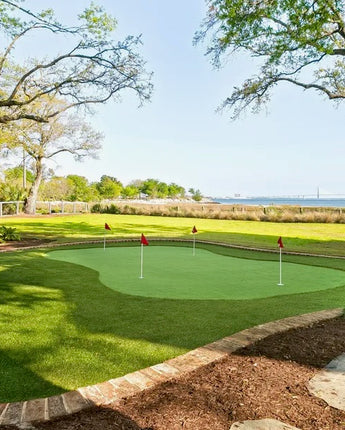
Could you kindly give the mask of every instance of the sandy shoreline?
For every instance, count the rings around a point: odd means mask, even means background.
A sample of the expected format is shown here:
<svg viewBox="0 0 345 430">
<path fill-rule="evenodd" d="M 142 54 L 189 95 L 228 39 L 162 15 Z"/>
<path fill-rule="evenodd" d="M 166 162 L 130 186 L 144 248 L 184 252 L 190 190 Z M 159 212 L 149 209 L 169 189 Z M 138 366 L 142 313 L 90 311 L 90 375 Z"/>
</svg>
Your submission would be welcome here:
<svg viewBox="0 0 345 430">
<path fill-rule="evenodd" d="M 128 199 L 105 200 L 102 201 L 103 204 L 117 204 L 121 203 L 132 204 L 145 204 L 149 205 L 152 204 L 156 205 L 177 204 L 220 204 L 208 198 L 204 198 L 198 202 L 192 199 L 134 199 L 126 200 Z"/>
</svg>

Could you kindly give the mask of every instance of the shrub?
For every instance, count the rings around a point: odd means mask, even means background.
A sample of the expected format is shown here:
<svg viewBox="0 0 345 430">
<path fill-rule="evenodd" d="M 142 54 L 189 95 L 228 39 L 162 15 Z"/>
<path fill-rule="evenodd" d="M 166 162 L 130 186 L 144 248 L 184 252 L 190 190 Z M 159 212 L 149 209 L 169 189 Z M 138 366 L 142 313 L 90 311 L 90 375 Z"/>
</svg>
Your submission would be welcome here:
<svg viewBox="0 0 345 430">
<path fill-rule="evenodd" d="M 114 214 L 120 214 L 121 212 L 119 207 L 113 204 L 109 205 L 111 206 L 107 206 L 101 210 L 101 213 Z"/>
<path fill-rule="evenodd" d="M 120 214 L 121 212 L 121 208 L 113 204 L 109 205 L 103 206 L 99 203 L 95 203 L 91 208 L 91 213 L 97 213 L 116 214 Z"/>
<path fill-rule="evenodd" d="M 8 204 L 3 205 L 3 215 L 12 215 L 16 213 L 16 204 L 10 204 L 6 203 Z"/>
<path fill-rule="evenodd" d="M 17 231 L 16 233 L 16 228 L 12 227 L 0 226 L 0 239 L 2 239 L 4 241 L 15 241 L 20 240 L 20 235 Z"/>
<path fill-rule="evenodd" d="M 36 214 L 47 215 L 49 214 L 49 211 L 47 209 L 41 208 L 40 209 L 36 209 Z"/>
<path fill-rule="evenodd" d="M 101 204 L 99 203 L 94 204 L 91 208 L 91 213 L 101 213 Z"/>
</svg>

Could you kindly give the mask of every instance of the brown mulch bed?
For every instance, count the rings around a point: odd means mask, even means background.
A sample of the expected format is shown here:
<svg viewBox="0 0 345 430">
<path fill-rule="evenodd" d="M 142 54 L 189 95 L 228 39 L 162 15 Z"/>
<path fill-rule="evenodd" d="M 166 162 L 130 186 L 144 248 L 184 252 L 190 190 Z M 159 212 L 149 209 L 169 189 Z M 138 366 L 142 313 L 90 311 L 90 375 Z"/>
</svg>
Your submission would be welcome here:
<svg viewBox="0 0 345 430">
<path fill-rule="evenodd" d="M 108 407 L 89 410 L 56 421 L 36 425 L 36 429 L 67 430 L 175 430 L 179 429 L 208 430 L 228 430 L 234 421 L 274 418 L 304 430 L 345 430 L 345 413 L 329 406 L 322 400 L 310 394 L 306 387 L 311 377 L 331 360 L 345 351 L 345 318 L 338 318 L 329 321 L 271 336 L 217 362 L 203 367 L 180 378 L 165 383 Z"/>
<path fill-rule="evenodd" d="M 53 241 L 49 239 L 43 239 L 27 238 L 29 239 L 24 239 L 20 241 L 11 241 L 3 243 L 0 243 L 0 252 L 3 251 L 3 252 L 8 251 L 14 251 L 18 249 L 25 248 L 29 248 L 31 247 L 49 245 L 47 244 L 53 243 Z"/>
</svg>

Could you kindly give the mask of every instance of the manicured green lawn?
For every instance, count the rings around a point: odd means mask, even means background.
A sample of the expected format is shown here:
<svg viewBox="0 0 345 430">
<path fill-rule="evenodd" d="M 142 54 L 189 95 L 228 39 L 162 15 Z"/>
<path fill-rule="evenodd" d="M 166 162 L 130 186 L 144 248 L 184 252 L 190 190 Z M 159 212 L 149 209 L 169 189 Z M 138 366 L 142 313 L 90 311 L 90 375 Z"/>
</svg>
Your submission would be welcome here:
<svg viewBox="0 0 345 430">
<path fill-rule="evenodd" d="M 137 237 L 143 232 L 149 237 L 191 238 L 191 230 L 194 224 L 198 230 L 197 239 L 206 240 L 270 249 L 277 249 L 277 237 L 283 236 L 285 250 L 322 254 L 345 255 L 345 226 L 341 224 L 293 223 L 277 223 L 246 221 L 236 221 L 183 218 L 155 217 L 128 215 L 109 215 L 89 214 L 82 215 L 24 218 L 9 217 L 0 219 L 0 224 L 17 227 L 24 237 L 46 238 L 60 242 L 93 239 L 102 239 L 104 232 L 104 223 L 106 222 L 111 225 L 113 229 L 107 236 L 111 238 Z"/>
<path fill-rule="evenodd" d="M 268 297 L 240 299 L 225 297 L 221 299 L 204 295 L 200 298 L 183 297 L 173 298 L 141 291 L 141 295 L 134 295 L 132 291 L 105 286 L 110 280 L 103 279 L 93 267 L 50 258 L 47 255 L 56 251 L 43 250 L 0 254 L 0 381 L 0 402 L 21 400 L 52 395 L 78 387 L 100 382 L 164 360 L 251 326 L 284 317 L 318 310 L 345 306 L 345 284 L 338 278 L 327 284 L 328 289 L 314 291 L 285 294 Z M 57 234 L 60 240 L 78 238 L 78 233 L 85 237 L 102 237 L 105 217 L 56 217 L 55 222 L 38 219 L 13 220 L 24 231 L 31 229 L 31 235 L 35 231 L 35 236 Z M 105 218 L 115 228 L 136 235 L 142 231 L 148 235 L 187 235 L 194 220 L 166 219 L 139 217 L 115 217 Z M 215 261 L 216 254 L 221 257 L 219 261 L 226 261 L 226 256 L 247 259 L 247 264 L 260 263 L 277 265 L 277 254 L 252 252 L 209 245 L 198 245 L 198 253 Z M 328 258 L 294 256 L 284 256 L 284 262 L 307 266 L 310 275 L 323 272 L 328 283 L 326 268 L 339 269 L 328 273 L 330 280 L 335 272 L 339 276 L 345 275 L 345 260 Z M 152 243 L 145 250 L 145 257 L 149 257 L 149 252 L 158 253 L 164 249 Z M 99 252 L 100 248 L 90 251 L 75 247 L 78 253 Z M 132 250 L 138 258 L 139 247 L 136 243 Z M 220 221 L 221 225 L 217 227 L 215 222 L 214 229 L 222 230 L 225 224 Z M 276 236 L 272 235 L 272 242 L 276 242 Z M 149 271 L 145 274 L 144 283 L 147 279 Z M 115 269 L 115 259 L 111 259 Z M 107 248 L 103 255 L 112 249 Z M 190 247 L 183 251 L 190 252 Z M 70 223 L 68 228 L 64 223 Z"/>
</svg>

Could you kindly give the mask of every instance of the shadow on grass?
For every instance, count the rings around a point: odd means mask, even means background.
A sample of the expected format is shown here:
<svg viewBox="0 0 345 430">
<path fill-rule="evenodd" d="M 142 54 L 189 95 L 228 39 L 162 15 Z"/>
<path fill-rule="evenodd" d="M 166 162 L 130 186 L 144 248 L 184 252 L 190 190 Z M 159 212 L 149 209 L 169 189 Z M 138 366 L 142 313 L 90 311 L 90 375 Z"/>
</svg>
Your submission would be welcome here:
<svg viewBox="0 0 345 430">
<path fill-rule="evenodd" d="M 40 222 L 37 220 L 34 222 L 25 222 L 25 224 L 12 222 L 11 226 L 17 227 L 23 239 L 28 238 L 57 240 L 79 238 L 90 239 L 103 238 L 104 234 L 104 223 L 99 226 L 85 222 L 81 222 L 69 221 L 53 223 Z M 112 226 L 112 230 L 106 234 L 107 238 L 132 237 L 138 236 L 138 241 L 142 232 L 147 235 L 158 236 L 171 235 L 177 237 L 187 236 L 188 232 L 187 227 L 170 226 L 155 224 L 126 223 L 120 223 L 115 226 Z"/>
<path fill-rule="evenodd" d="M 39 252 L 2 254 L 0 321 L 0 326 L 3 333 L 0 337 L 1 353 L 4 358 L 3 370 L 8 372 L 8 377 L 1 384 L 3 394 L 0 401 L 15 400 L 58 394 L 63 389 L 45 381 L 39 370 L 35 373 L 29 368 L 38 368 L 41 361 L 46 373 L 61 374 L 63 380 L 66 374 L 73 382 L 60 382 L 64 390 L 95 383 L 152 365 L 251 326 L 293 315 L 329 308 L 343 306 L 345 302 L 345 287 L 312 293 L 243 301 L 215 300 L 173 300 L 139 297 L 118 293 L 100 283 L 97 272 L 85 267 L 47 259 Z M 12 391 L 20 373 L 20 379 L 31 381 L 24 391 Z M 13 342 L 5 349 L 2 337 L 11 332 L 15 334 Z M 17 314 L 16 321 L 11 320 Z"/>
<path fill-rule="evenodd" d="M 192 238 L 191 231 L 193 224 L 197 222 L 201 223 L 211 221 L 217 222 L 217 220 L 199 220 L 182 218 L 152 217 L 145 216 L 117 215 L 103 215 L 87 215 L 70 217 L 61 215 L 54 218 L 37 218 L 20 220 L 10 219 L 10 225 L 17 228 L 23 238 L 49 239 L 56 241 L 61 241 L 81 239 L 102 239 L 104 232 L 104 224 L 105 220 L 112 226 L 112 230 L 106 237 L 134 237 L 142 233 L 146 235 L 160 237 L 165 236 L 185 238 Z M 274 250 L 277 246 L 277 235 L 269 233 L 265 235 L 231 231 L 231 225 L 224 231 L 216 231 L 216 225 L 207 225 L 205 229 L 200 228 L 196 239 L 213 241 Z M 335 255 L 344 255 L 344 240 L 319 240 L 294 237 L 286 237 L 283 242 L 287 250 L 322 254 L 326 252 Z"/>
<path fill-rule="evenodd" d="M 51 383 L 36 373 L 33 372 L 26 366 L 24 361 L 18 357 L 15 359 L 12 358 L 3 351 L 0 350 L 0 378 L 1 382 L 0 387 L 0 402 L 13 402 L 19 399 L 31 399 L 37 393 L 45 393 L 45 396 L 48 396 L 62 393 L 64 390 L 60 387 Z"/>
</svg>

